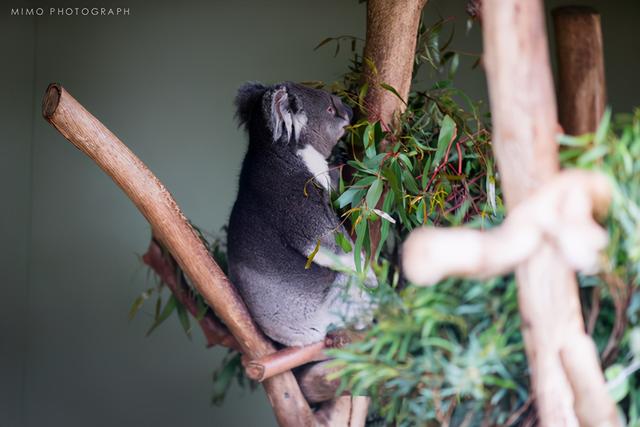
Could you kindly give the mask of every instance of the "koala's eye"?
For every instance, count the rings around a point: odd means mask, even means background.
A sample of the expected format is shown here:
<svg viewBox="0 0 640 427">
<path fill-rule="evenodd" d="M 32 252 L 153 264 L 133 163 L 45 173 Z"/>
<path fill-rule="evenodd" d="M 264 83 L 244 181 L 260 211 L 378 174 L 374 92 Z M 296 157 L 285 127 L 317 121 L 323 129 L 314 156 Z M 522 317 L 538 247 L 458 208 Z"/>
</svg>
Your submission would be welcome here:
<svg viewBox="0 0 640 427">
<path fill-rule="evenodd" d="M 335 114 L 335 110 L 333 106 L 329 106 L 327 109 L 327 111 L 328 113 L 333 115 Z"/>
</svg>

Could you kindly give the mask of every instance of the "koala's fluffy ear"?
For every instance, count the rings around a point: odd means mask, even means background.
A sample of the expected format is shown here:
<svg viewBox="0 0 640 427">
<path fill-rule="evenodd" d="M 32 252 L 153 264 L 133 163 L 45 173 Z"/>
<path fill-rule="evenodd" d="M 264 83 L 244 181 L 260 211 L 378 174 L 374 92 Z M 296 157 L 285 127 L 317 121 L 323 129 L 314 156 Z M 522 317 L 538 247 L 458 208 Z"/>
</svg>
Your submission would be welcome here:
<svg viewBox="0 0 640 427">
<path fill-rule="evenodd" d="M 236 114 L 240 125 L 248 126 L 250 120 L 254 110 L 257 106 L 259 107 L 262 97 L 268 88 L 260 82 L 248 82 L 239 87 L 235 100 L 235 105 L 237 109 Z"/>
<path fill-rule="evenodd" d="M 278 141 L 282 137 L 284 131 L 285 141 L 289 142 L 293 133 L 297 141 L 301 131 L 306 124 L 307 118 L 303 111 L 300 100 L 294 95 L 289 94 L 285 85 L 275 89 L 270 97 L 269 102 L 265 98 L 265 107 L 269 110 L 270 124 L 274 141 Z"/>
</svg>

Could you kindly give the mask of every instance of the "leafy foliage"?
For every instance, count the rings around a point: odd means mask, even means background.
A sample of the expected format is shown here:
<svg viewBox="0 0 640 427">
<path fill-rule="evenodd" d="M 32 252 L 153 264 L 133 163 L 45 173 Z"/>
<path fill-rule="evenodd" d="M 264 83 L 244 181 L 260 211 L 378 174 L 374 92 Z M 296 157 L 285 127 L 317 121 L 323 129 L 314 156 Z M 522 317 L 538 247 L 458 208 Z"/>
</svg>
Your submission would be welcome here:
<svg viewBox="0 0 640 427">
<path fill-rule="evenodd" d="M 360 121 L 353 126 L 349 141 L 351 179 L 342 183 L 335 203 L 353 226 L 356 260 L 360 248 L 383 267 L 377 269 L 395 292 L 388 290 L 381 295 L 378 322 L 363 341 L 333 352 L 343 388 L 371 395 L 375 409 L 387 422 L 402 425 L 512 425 L 534 416 L 528 394 L 527 368 L 519 326 L 515 287 L 512 277 L 496 278 L 487 282 L 449 279 L 432 288 L 419 289 L 402 283 L 398 265 L 398 245 L 410 230 L 420 225 L 490 227 L 502 221 L 502 205 L 490 148 L 490 133 L 475 105 L 453 87 L 451 80 L 438 81 L 429 91 L 411 93 L 406 111 L 397 121 L 398 125 Z M 613 379 L 612 392 L 632 425 L 640 425 L 640 398 L 633 373 L 640 368 L 640 329 L 637 325 L 640 296 L 634 292 L 638 285 L 640 242 L 640 112 L 631 117 L 622 118 L 610 127 L 609 112 L 597 133 L 576 138 L 563 137 L 561 158 L 565 167 L 598 168 L 610 176 L 616 188 L 611 214 L 606 223 L 610 235 L 606 271 L 597 277 L 580 277 L 586 318 L 607 369 L 607 378 Z M 425 53 L 416 57 L 450 78 L 453 73 L 443 67 L 448 54 L 439 48 L 438 35 L 442 29 L 439 24 L 420 35 Z M 338 92 L 365 111 L 366 87 L 358 87 L 358 61 Z M 381 246 L 371 247 L 377 225 L 380 221 Z M 468 111 L 457 103 L 461 98 Z"/>
<path fill-rule="evenodd" d="M 611 114 L 608 110 L 597 132 L 577 137 L 562 136 L 559 141 L 563 146 L 561 157 L 564 165 L 599 170 L 608 175 L 614 187 L 614 193 L 609 217 L 606 223 L 610 239 L 604 273 L 594 277 L 580 277 L 580 283 L 584 291 L 591 291 L 590 317 L 598 317 L 592 329 L 594 339 L 601 353 L 604 364 L 609 366 L 604 374 L 610 382 L 610 391 L 616 402 L 620 402 L 621 416 L 625 417 L 629 426 L 640 427 L 640 379 L 636 373 L 640 367 L 640 294 L 638 290 L 640 283 L 640 108 L 632 114 L 620 115 L 614 123 L 610 123 Z"/>
</svg>

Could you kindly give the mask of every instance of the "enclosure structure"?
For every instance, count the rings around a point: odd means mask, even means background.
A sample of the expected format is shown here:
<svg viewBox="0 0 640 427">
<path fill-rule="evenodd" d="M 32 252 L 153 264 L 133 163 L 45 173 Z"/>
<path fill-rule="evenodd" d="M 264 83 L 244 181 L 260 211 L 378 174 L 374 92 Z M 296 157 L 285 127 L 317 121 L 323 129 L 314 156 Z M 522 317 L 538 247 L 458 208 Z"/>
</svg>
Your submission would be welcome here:
<svg viewBox="0 0 640 427">
<path fill-rule="evenodd" d="M 607 395 L 604 381 L 593 346 L 584 329 L 573 269 L 587 267 L 601 245 L 597 227 L 591 219 L 592 213 L 606 210 L 609 192 L 606 184 L 596 175 L 559 172 L 556 143 L 557 119 L 541 2 L 522 0 L 485 0 L 481 6 L 485 47 L 484 65 L 487 71 L 494 125 L 494 148 L 510 215 L 515 218 L 503 233 L 513 239 L 518 256 L 512 259 L 489 259 L 480 257 L 473 266 L 455 265 L 441 275 L 459 274 L 485 277 L 515 269 L 518 280 L 523 330 L 539 417 L 544 425 L 616 425 L 615 407 Z M 201 324 L 210 345 L 220 344 L 239 349 L 244 355 L 249 375 L 262 380 L 279 423 L 284 426 L 312 425 L 316 423 L 331 425 L 363 425 L 367 406 L 365 397 L 339 397 L 314 414 L 303 394 L 300 385 L 313 388 L 321 382 L 317 372 L 312 380 L 297 380 L 288 369 L 309 361 L 322 359 L 325 342 L 303 349 L 288 349 L 278 352 L 257 328 L 233 286 L 214 262 L 166 189 L 133 153 L 59 85 L 53 84 L 48 88 L 43 104 L 43 114 L 64 136 L 96 162 L 125 192 L 151 224 L 155 239 L 167 248 L 224 325 L 213 316 L 202 319 Z M 367 5 L 367 40 L 364 53 L 374 64 L 366 78 L 371 89 L 367 94 L 370 118 L 391 125 L 409 93 L 417 28 L 425 0 L 370 0 Z M 427 272 L 438 269 L 444 261 L 426 259 L 424 246 L 415 238 L 415 252 L 405 260 L 409 271 L 413 265 L 422 265 Z M 573 241 L 574 236 L 549 235 L 549 229 L 559 229 L 574 221 L 581 224 L 593 240 Z M 152 245 L 146 261 L 170 279 L 169 268 L 157 255 L 157 247 Z M 550 200 L 557 208 L 547 220 L 521 213 L 540 212 L 534 208 Z M 570 188 L 580 195 L 578 207 L 565 218 L 563 205 Z M 175 282 L 171 289 L 188 309 L 190 304 L 179 285 Z M 492 244 L 491 236 L 477 235 L 480 254 L 488 252 L 483 245 Z M 571 259 L 571 248 L 586 246 L 587 250 L 580 259 Z M 458 230 L 442 231 L 440 238 L 446 240 L 459 238 Z M 562 57 L 570 58 L 572 42 L 560 49 Z M 596 95 L 592 105 L 601 112 L 602 95 Z M 394 87 L 399 96 L 381 88 L 382 84 Z M 563 120 L 576 110 L 568 107 Z M 568 87 L 565 98 L 573 100 Z M 571 69 L 570 60 L 562 69 Z M 568 250 L 557 250 L 563 243 Z M 598 76 L 593 82 L 603 84 Z"/>
</svg>

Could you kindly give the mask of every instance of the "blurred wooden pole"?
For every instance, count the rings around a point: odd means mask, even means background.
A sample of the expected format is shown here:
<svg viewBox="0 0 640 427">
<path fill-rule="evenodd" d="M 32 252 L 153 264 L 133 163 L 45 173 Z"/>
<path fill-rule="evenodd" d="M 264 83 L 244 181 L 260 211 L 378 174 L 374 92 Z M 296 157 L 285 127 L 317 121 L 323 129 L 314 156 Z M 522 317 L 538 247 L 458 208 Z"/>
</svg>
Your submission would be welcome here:
<svg viewBox="0 0 640 427">
<path fill-rule="evenodd" d="M 271 342 L 262 334 L 253 321 L 246 307 L 233 286 L 211 257 L 209 253 L 184 216 L 173 198 L 164 186 L 139 158 L 96 118 L 90 113 L 59 84 L 52 84 L 47 88 L 42 105 L 43 116 L 69 141 L 93 160 L 126 194 L 149 222 L 156 238 L 166 247 L 206 301 L 235 337 L 244 354 L 251 358 L 256 359 L 276 351 Z M 313 415 L 292 373 L 287 372 L 266 380 L 263 384 L 279 424 L 286 427 L 311 426 L 315 423 Z"/>
<path fill-rule="evenodd" d="M 539 0 L 482 0 L 484 48 L 483 64 L 486 68 L 493 124 L 493 145 L 507 207 L 510 211 L 554 176 L 559 170 L 558 146 L 555 140 L 557 117 L 545 27 L 543 2 Z M 575 275 L 550 243 L 542 243 L 538 252 L 516 270 L 516 275 L 523 336 L 539 418 L 543 426 L 576 426 L 585 420 L 589 426 L 619 426 L 615 406 L 607 394 L 595 347 L 585 332 Z M 575 372 L 581 370 L 585 371 L 578 384 Z M 581 348 L 579 355 L 570 350 L 572 346 Z M 566 364 L 578 368 L 565 371 Z"/>
<path fill-rule="evenodd" d="M 571 135 L 578 135 L 591 132 L 596 130 L 604 112 L 606 100 L 606 90 L 600 15 L 592 8 L 580 6 L 567 6 L 554 9 L 552 13 L 554 24 L 558 70 L 558 97 L 559 119 L 565 133 Z"/>
</svg>

